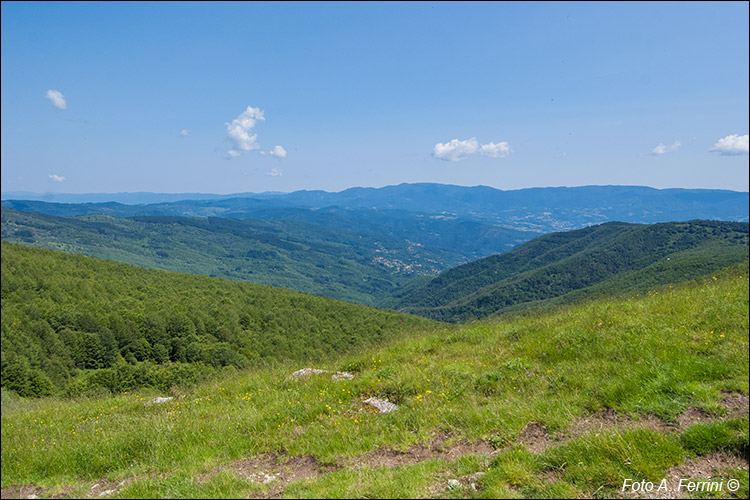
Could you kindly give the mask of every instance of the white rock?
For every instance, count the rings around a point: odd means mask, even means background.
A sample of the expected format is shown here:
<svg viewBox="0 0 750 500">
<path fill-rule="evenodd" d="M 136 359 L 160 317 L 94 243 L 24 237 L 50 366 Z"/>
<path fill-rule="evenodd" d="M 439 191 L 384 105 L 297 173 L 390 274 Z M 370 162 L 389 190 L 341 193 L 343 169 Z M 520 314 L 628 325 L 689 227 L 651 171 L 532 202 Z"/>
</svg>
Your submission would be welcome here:
<svg viewBox="0 0 750 500">
<path fill-rule="evenodd" d="M 157 404 L 164 403 L 170 401 L 174 399 L 173 397 L 158 397 L 154 399 L 149 402 L 153 404 Z"/>
<path fill-rule="evenodd" d="M 354 374 L 347 372 L 337 372 L 332 376 L 332 380 L 350 380 L 354 378 Z"/>
<path fill-rule="evenodd" d="M 98 494 L 99 497 L 104 496 L 110 495 L 117 492 L 115 491 L 117 490 L 105 490 Z"/>
<path fill-rule="evenodd" d="M 328 371 L 311 368 L 305 368 L 292 373 L 289 377 L 300 378 L 318 374 L 328 373 Z"/>
<path fill-rule="evenodd" d="M 386 400 L 382 400 L 377 398 L 372 397 L 362 402 L 371 406 L 372 406 L 378 410 L 378 413 L 389 413 L 397 410 L 400 408 L 396 405 Z"/>
<path fill-rule="evenodd" d="M 455 479 L 451 479 L 449 480 L 448 481 L 448 487 L 452 489 L 459 488 L 461 485 L 460 481 L 459 481 Z"/>
</svg>

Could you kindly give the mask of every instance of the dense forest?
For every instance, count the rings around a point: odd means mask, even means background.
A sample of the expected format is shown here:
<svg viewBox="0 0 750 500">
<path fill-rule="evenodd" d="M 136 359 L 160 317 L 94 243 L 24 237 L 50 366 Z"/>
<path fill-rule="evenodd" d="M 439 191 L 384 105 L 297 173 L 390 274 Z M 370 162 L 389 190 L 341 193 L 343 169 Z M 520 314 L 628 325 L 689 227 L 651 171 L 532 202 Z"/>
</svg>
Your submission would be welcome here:
<svg viewBox="0 0 750 500">
<path fill-rule="evenodd" d="M 710 221 L 691 221 L 644 225 L 610 223 L 569 232 L 554 233 L 537 238 L 506 253 L 490 257 L 449 270 L 430 280 L 422 279 L 404 289 L 392 298 L 382 302 L 384 306 L 444 321 L 464 321 L 547 301 L 560 302 L 580 299 L 586 296 L 646 291 L 652 287 L 690 279 L 748 259 L 748 223 Z"/>
<path fill-rule="evenodd" d="M 280 202 L 274 199 L 260 200 L 249 198 L 238 198 L 220 201 L 208 200 L 193 200 L 145 205 L 128 205 L 116 203 L 54 203 L 26 200 L 6 200 L 2 202 L 2 207 L 27 212 L 33 212 L 64 217 L 101 214 L 116 217 L 152 216 L 201 218 L 256 219 L 271 221 L 300 221 L 319 227 L 324 232 L 330 232 L 327 228 L 351 231 L 360 235 L 389 239 L 406 240 L 431 248 L 458 254 L 467 260 L 473 260 L 505 251 L 538 235 L 541 230 L 529 231 L 506 227 L 497 222 L 479 220 L 469 214 L 460 217 L 444 213 L 419 212 L 388 208 L 384 209 L 346 206 L 302 207 Z"/>
<path fill-rule="evenodd" d="M 2 386 L 24 396 L 60 393 L 74 394 L 101 389 L 120 391 L 139 386 L 169 387 L 178 383 L 193 381 L 221 367 L 242 367 L 277 359 L 316 360 L 367 344 L 374 344 L 428 323 L 425 319 L 262 285 L 156 270 L 2 242 Z"/>
</svg>

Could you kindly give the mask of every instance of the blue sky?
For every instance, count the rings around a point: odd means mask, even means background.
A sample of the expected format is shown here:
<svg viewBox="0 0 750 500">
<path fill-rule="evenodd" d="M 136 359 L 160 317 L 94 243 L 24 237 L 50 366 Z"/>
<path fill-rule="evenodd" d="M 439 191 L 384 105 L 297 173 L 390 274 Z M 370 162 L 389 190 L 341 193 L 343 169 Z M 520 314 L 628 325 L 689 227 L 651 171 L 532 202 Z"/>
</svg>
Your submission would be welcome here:
<svg viewBox="0 0 750 500">
<path fill-rule="evenodd" d="M 529 3 L 343 3 L 199 3 L 44 3 L 3 1 L 1 21 L 2 190 L 69 193 L 143 191 L 228 193 L 320 189 L 335 191 L 354 186 L 380 186 L 409 182 L 432 182 L 512 188 L 615 184 L 748 190 L 749 29 L 748 2 Z"/>
</svg>

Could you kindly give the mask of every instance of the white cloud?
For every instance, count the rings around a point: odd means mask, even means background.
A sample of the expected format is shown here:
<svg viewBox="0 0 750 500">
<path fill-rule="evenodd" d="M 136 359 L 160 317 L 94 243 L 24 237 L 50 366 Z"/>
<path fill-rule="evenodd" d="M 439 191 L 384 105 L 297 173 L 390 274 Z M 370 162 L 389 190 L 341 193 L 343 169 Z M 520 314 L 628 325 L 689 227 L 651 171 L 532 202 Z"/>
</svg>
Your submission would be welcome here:
<svg viewBox="0 0 750 500">
<path fill-rule="evenodd" d="M 257 139 L 257 134 L 253 134 L 253 129 L 258 121 L 265 121 L 264 112 L 258 108 L 248 106 L 246 110 L 231 122 L 226 124 L 228 139 L 234 143 L 234 147 L 229 152 L 230 157 L 236 157 L 247 152 L 260 149 Z"/>
<path fill-rule="evenodd" d="M 270 151 L 262 151 L 258 139 L 257 133 L 254 133 L 254 129 L 258 122 L 265 121 L 264 111 L 258 108 L 249 107 L 230 123 L 226 123 L 227 131 L 227 140 L 231 141 L 232 146 L 228 151 L 229 158 L 235 158 L 249 152 L 254 151 L 262 155 L 271 155 L 281 159 L 286 157 L 287 151 L 281 146 L 276 146 Z"/>
<path fill-rule="evenodd" d="M 465 140 L 454 139 L 446 143 L 437 143 L 433 149 L 433 156 L 438 159 L 446 161 L 461 161 L 475 154 L 479 154 L 495 158 L 502 157 L 506 157 L 512 150 L 507 142 L 503 142 L 495 143 L 491 142 L 480 146 L 476 138 L 472 138 Z"/>
<path fill-rule="evenodd" d="M 479 153 L 485 156 L 488 156 L 494 158 L 502 157 L 506 157 L 512 151 L 508 143 L 504 141 L 496 144 L 492 142 L 485 144 L 480 147 Z"/>
<path fill-rule="evenodd" d="M 286 157 L 287 153 L 287 151 L 281 146 L 277 145 L 272 149 L 274 150 L 269 151 L 268 154 L 276 157 L 282 159 Z"/>
<path fill-rule="evenodd" d="M 666 153 L 673 152 L 677 151 L 681 146 L 681 142 L 679 140 L 670 145 L 665 145 L 661 143 L 652 149 L 651 154 L 654 155 L 661 155 Z"/>
<path fill-rule="evenodd" d="M 191 131 L 187 129 L 184 129 L 180 131 L 180 136 L 181 136 L 185 137 L 190 135 Z"/>
<path fill-rule="evenodd" d="M 269 172 L 268 171 L 266 175 L 271 176 L 283 176 L 283 171 L 280 169 L 273 168 Z"/>
<path fill-rule="evenodd" d="M 446 161 L 460 161 L 476 153 L 479 148 L 476 138 L 473 137 L 469 139 L 461 141 L 454 139 L 446 143 L 438 143 L 434 146 L 433 153 L 434 157 Z"/>
<path fill-rule="evenodd" d="M 54 174 L 51 174 L 48 176 L 52 181 L 57 182 L 62 182 L 66 180 L 66 178 L 65 177 Z"/>
<path fill-rule="evenodd" d="M 51 90 L 51 89 L 46 92 L 45 98 L 49 99 L 54 107 L 58 108 L 63 110 L 67 108 L 66 100 L 62 93 L 56 90 Z"/>
<path fill-rule="evenodd" d="M 711 151 L 715 151 L 721 155 L 744 155 L 749 154 L 749 135 L 747 134 L 741 136 L 737 134 L 733 134 L 718 140 Z"/>
</svg>

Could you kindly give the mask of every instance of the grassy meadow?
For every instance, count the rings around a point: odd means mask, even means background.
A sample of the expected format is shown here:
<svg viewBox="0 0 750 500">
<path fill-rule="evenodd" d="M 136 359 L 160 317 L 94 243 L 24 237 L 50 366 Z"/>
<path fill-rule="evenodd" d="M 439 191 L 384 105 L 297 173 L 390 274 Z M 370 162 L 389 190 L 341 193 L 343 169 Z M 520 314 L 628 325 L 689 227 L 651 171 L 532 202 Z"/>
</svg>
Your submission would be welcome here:
<svg viewBox="0 0 750 500">
<path fill-rule="evenodd" d="M 738 491 L 694 492 L 693 497 L 747 498 L 748 494 L 748 262 L 692 282 L 667 286 L 640 296 L 600 299 L 537 314 L 528 312 L 461 325 L 438 325 L 337 360 L 320 363 L 281 362 L 261 368 L 225 368 L 208 381 L 162 393 L 152 389 L 93 397 L 25 399 L 2 392 L 2 492 L 5 497 L 106 497 L 110 498 L 359 497 L 523 498 L 528 497 L 638 497 L 640 493 L 622 492 L 623 479 L 658 482 L 675 474 L 687 477 L 705 465 L 715 481 L 737 479 Z M 354 373 L 352 380 L 333 380 L 328 373 L 296 380 L 288 375 L 304 366 Z M 373 396 L 399 404 L 398 411 L 381 415 L 361 403 Z M 175 398 L 165 403 L 150 402 L 161 395 Z"/>
</svg>

